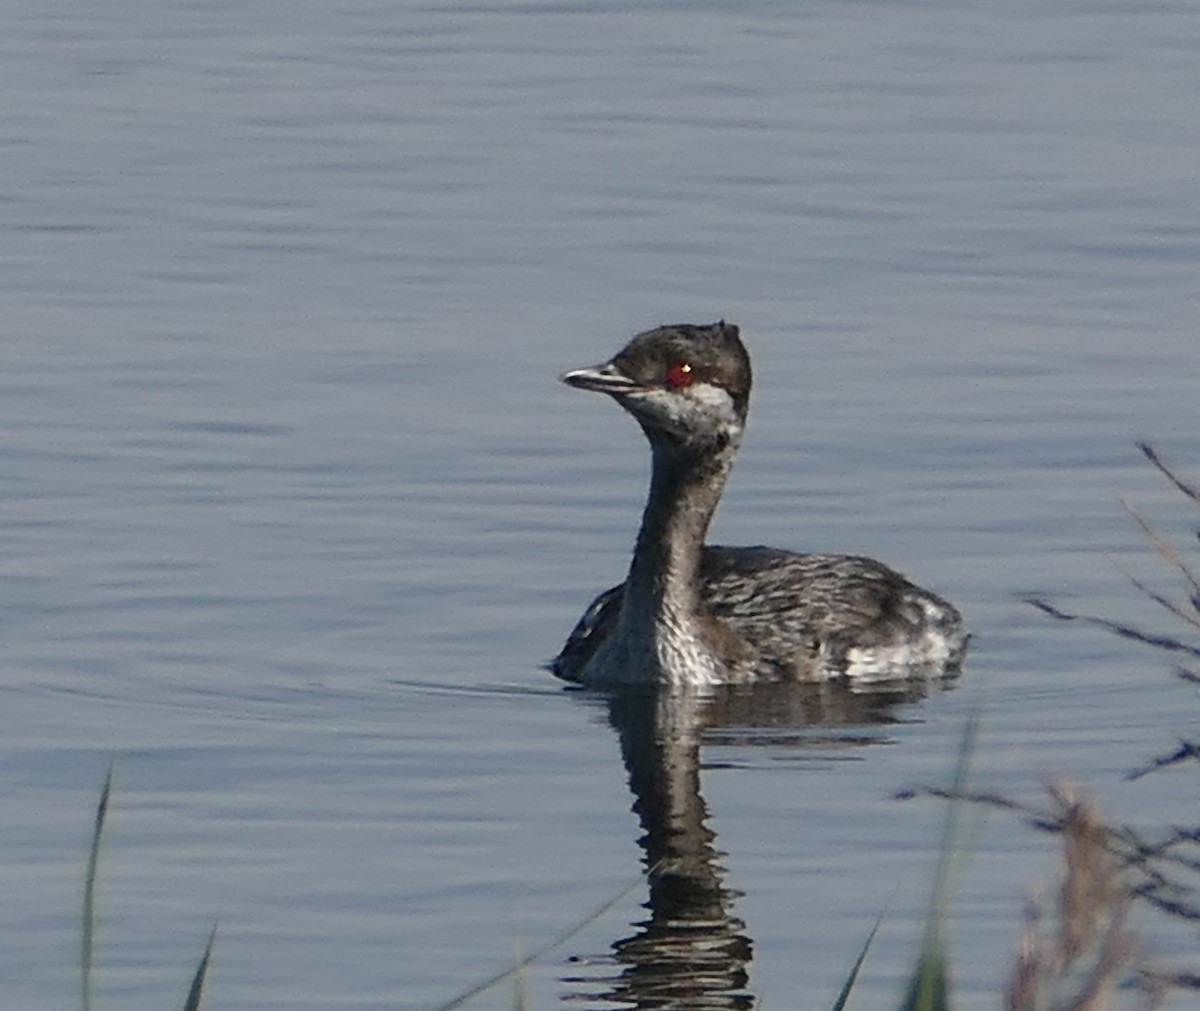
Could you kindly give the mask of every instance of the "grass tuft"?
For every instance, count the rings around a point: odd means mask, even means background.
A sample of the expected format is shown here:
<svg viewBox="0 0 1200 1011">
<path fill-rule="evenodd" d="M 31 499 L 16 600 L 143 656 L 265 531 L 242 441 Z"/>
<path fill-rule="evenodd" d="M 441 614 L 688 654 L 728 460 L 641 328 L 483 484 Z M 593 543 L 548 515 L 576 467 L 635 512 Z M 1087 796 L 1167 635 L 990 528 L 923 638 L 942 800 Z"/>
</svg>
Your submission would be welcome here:
<svg viewBox="0 0 1200 1011">
<path fill-rule="evenodd" d="M 948 960 L 943 928 L 948 915 L 953 889 L 952 879 L 956 860 L 961 856 L 959 818 L 963 801 L 968 789 L 968 774 L 978 735 L 979 716 L 973 711 L 969 716 L 960 742 L 953 781 L 947 794 L 948 800 L 943 831 L 918 960 L 901 1006 L 902 1011 L 947 1011 L 950 1005 Z"/>
<path fill-rule="evenodd" d="M 648 877 L 652 877 L 661 868 L 656 864 L 588 915 L 528 955 L 518 959 L 514 965 L 491 976 L 437 1007 L 433 1011 L 453 1011 L 477 996 L 511 978 L 519 976 L 528 966 L 563 944 L 602 916 Z"/>
<path fill-rule="evenodd" d="M 184 1011 L 199 1011 L 202 999 L 204 986 L 218 927 L 214 924 L 209 936 L 201 959 L 192 980 L 187 999 L 184 1006 Z"/>
<path fill-rule="evenodd" d="M 94 951 L 95 929 L 95 895 L 100 846 L 107 815 L 114 774 L 114 762 L 110 760 L 94 819 L 94 826 L 86 870 L 83 900 L 81 931 L 81 1004 L 83 1011 L 93 1011 L 91 981 Z"/>
<path fill-rule="evenodd" d="M 115 762 L 110 761 L 97 806 L 92 837 L 86 868 L 81 920 L 81 1004 L 83 1011 L 93 1011 L 92 976 L 95 948 L 96 892 L 101 844 L 112 794 Z M 193 977 L 184 1009 L 188 1011 L 199 1011 L 217 929 L 215 924 L 210 933 L 201 959 Z"/>
<path fill-rule="evenodd" d="M 883 921 L 883 914 L 881 913 L 868 935 L 864 944 L 833 1006 L 831 1011 L 844 1011 L 854 987 L 867 954 Z"/>
</svg>

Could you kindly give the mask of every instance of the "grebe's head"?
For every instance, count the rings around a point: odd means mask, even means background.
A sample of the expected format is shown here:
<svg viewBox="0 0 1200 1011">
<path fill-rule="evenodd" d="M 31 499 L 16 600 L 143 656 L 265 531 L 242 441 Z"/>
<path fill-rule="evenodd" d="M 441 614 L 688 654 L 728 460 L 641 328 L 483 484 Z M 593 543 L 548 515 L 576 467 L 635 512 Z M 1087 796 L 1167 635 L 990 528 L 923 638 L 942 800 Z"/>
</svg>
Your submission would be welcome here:
<svg viewBox="0 0 1200 1011">
<path fill-rule="evenodd" d="M 736 326 L 722 321 L 709 325 L 681 324 L 661 327 L 637 335 L 607 363 L 564 373 L 562 381 L 576 388 L 607 393 L 637 419 L 655 449 L 712 451 L 737 445 L 746 420 L 751 384 L 751 363 Z"/>
</svg>

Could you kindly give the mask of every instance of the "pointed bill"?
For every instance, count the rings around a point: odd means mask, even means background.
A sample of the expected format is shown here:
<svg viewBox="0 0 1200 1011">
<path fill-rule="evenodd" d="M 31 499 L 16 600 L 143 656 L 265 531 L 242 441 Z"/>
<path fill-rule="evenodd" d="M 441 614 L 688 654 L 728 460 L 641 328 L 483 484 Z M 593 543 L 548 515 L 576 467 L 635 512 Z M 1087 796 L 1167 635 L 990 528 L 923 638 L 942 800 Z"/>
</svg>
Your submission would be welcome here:
<svg viewBox="0 0 1200 1011">
<path fill-rule="evenodd" d="M 560 377 L 562 382 L 575 388 L 614 395 L 631 392 L 641 389 L 641 385 L 621 372 L 611 361 L 600 365 L 572 370 L 565 373 Z"/>
</svg>

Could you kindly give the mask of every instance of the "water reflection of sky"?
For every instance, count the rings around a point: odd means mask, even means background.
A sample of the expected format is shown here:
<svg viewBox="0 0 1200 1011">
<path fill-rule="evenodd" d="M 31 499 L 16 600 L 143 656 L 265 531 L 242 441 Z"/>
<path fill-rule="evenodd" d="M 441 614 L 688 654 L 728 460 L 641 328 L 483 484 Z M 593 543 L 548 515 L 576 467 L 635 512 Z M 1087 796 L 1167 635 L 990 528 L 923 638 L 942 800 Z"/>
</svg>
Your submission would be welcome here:
<svg viewBox="0 0 1200 1011">
<path fill-rule="evenodd" d="M 724 6 L 578 11 L 555 5 L 224 8 L 123 5 L 113 9 L 15 12 L 0 43 L 6 173 L 0 359 L 0 622 L 5 648 L 0 750 L 10 790 L 0 812 L 5 890 L 0 968 L 13 1004 L 36 1011 L 71 1000 L 81 866 L 94 796 L 113 752 L 118 776 L 104 865 L 98 1003 L 158 1008 L 180 990 L 212 920 L 219 920 L 212 1007 L 431 1006 L 556 933 L 626 885 L 646 856 L 609 707 L 562 690 L 535 664 L 551 656 L 591 595 L 622 577 L 644 489 L 646 452 L 628 420 L 557 387 L 561 369 L 614 352 L 633 331 L 662 322 L 728 317 L 744 326 L 758 383 L 746 442 L 713 533 L 720 541 L 872 553 L 962 604 L 977 638 L 957 689 L 827 727 L 836 702 L 812 700 L 777 723 L 713 721 L 676 795 L 716 903 L 754 944 L 749 980 L 731 988 L 778 1006 L 797 992 L 832 995 L 880 907 L 889 905 L 860 1000 L 887 1001 L 915 943 L 940 815 L 935 804 L 890 802 L 898 788 L 947 776 L 967 711 L 981 707 L 980 781 L 1023 792 L 1049 767 L 1095 784 L 1109 808 L 1131 818 L 1163 819 L 1168 787 L 1120 782 L 1121 772 L 1160 752 L 1189 711 L 1161 656 L 1031 611 L 1019 597 L 1042 593 L 1073 609 L 1163 626 L 1109 562 L 1161 579 L 1117 492 L 1186 540 L 1192 519 L 1130 445 L 1146 436 L 1194 475 L 1197 23 L 1187 7 Z M 992 1007 L 1027 883 L 1051 866 L 1047 845 L 1000 818 L 987 818 L 962 881 L 954 941 L 963 1007 Z M 576 939 L 572 952 L 603 954 L 639 929 L 645 892 L 632 894 Z M 557 1003 L 572 965 L 550 959 L 528 973 L 535 1007 Z"/>
</svg>

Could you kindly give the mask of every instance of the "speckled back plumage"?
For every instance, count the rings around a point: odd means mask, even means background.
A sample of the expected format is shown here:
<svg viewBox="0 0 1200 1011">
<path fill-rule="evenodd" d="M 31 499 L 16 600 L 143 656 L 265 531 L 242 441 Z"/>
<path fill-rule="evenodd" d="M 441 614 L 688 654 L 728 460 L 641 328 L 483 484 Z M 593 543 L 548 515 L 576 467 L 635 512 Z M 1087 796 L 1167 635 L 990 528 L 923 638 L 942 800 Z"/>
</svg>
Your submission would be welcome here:
<svg viewBox="0 0 1200 1011">
<path fill-rule="evenodd" d="M 751 677 L 762 679 L 823 680 L 842 677 L 864 681 L 890 680 L 953 672 L 961 662 L 967 645 L 960 614 L 947 601 L 918 587 L 882 563 L 860 556 L 792 553 L 762 546 L 742 547 L 707 546 L 701 564 L 702 596 L 711 614 L 756 648 Z M 597 596 L 572 631 L 550 669 L 565 681 L 578 681 L 597 645 L 615 628 L 625 586 L 620 584 Z"/>
</svg>

